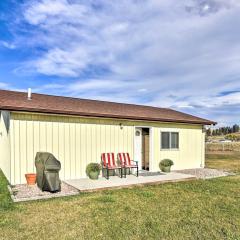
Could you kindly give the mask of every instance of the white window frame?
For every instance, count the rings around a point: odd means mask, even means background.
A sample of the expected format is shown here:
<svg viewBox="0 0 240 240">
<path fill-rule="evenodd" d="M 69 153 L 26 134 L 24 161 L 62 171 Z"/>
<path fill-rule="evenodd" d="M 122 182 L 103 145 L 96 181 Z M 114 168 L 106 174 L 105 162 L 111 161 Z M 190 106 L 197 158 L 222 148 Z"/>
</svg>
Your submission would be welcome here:
<svg viewBox="0 0 240 240">
<path fill-rule="evenodd" d="M 161 151 L 179 151 L 180 141 L 180 135 L 179 131 L 175 131 L 166 129 L 167 130 L 161 130 L 160 133 L 160 147 Z M 162 133 L 169 133 L 169 148 L 162 148 Z M 171 136 L 172 134 L 170 133 L 178 133 L 178 148 L 172 148 L 171 145 Z"/>
</svg>

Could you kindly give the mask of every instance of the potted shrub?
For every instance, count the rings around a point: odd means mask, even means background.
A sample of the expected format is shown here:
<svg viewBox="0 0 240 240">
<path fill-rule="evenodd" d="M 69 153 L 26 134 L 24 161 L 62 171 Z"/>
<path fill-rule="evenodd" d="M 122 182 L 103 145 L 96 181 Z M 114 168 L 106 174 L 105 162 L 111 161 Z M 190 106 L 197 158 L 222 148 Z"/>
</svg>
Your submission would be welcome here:
<svg viewBox="0 0 240 240">
<path fill-rule="evenodd" d="M 86 169 L 86 173 L 89 178 L 94 180 L 98 179 L 100 172 L 100 164 L 96 163 L 91 163 L 87 165 Z"/>
<path fill-rule="evenodd" d="M 165 159 L 161 161 L 160 160 L 159 166 L 161 171 L 166 172 L 170 172 L 171 166 L 174 165 L 173 161 L 169 159 Z"/>
<path fill-rule="evenodd" d="M 27 173 L 29 174 L 25 174 L 25 177 L 28 185 L 35 185 L 36 181 L 36 174 L 34 173 Z"/>
</svg>

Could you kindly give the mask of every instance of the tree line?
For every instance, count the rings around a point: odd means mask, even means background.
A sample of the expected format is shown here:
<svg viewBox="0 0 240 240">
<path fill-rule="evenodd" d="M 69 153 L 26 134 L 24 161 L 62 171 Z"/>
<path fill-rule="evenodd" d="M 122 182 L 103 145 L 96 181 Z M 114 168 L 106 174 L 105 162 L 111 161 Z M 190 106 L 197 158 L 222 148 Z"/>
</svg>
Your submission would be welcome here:
<svg viewBox="0 0 240 240">
<path fill-rule="evenodd" d="M 218 136 L 225 135 L 233 133 L 239 132 L 240 128 L 238 124 L 234 124 L 233 126 L 220 127 L 215 129 L 210 129 L 209 127 L 206 132 L 207 136 Z"/>
</svg>

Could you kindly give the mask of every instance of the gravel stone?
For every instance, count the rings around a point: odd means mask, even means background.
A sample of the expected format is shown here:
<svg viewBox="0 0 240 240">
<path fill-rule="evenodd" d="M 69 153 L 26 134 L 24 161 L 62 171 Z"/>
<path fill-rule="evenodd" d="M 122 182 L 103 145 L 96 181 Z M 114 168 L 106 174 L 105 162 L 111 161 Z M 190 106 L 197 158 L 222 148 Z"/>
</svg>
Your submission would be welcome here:
<svg viewBox="0 0 240 240">
<path fill-rule="evenodd" d="M 52 193 L 44 191 L 43 193 L 39 188 L 38 188 L 36 184 L 32 186 L 28 186 L 27 184 L 20 184 L 12 186 L 11 187 L 10 191 L 12 198 L 14 202 L 26 201 L 33 200 L 46 199 L 50 198 L 67 196 L 79 194 L 79 191 L 75 188 L 69 185 L 64 182 L 62 182 L 61 187 L 61 192 Z"/>
<path fill-rule="evenodd" d="M 188 174 L 193 175 L 200 179 L 209 179 L 219 177 L 234 175 L 233 173 L 228 172 L 221 170 L 206 168 L 200 168 L 196 169 L 190 169 L 174 171 L 176 172 Z"/>
</svg>

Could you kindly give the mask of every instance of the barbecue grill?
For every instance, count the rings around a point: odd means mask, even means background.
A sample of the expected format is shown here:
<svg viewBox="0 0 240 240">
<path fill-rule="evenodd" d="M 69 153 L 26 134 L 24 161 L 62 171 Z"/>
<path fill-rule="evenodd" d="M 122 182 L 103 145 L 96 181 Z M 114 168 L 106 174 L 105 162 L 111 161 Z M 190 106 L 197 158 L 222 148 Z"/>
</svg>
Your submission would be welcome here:
<svg viewBox="0 0 240 240">
<path fill-rule="evenodd" d="M 61 191 L 61 182 L 59 178 L 59 172 L 61 168 L 61 163 L 55 158 L 53 154 L 46 152 L 38 152 L 36 155 L 35 159 L 35 163 L 37 175 L 37 186 L 43 191 L 56 192 Z"/>
</svg>

